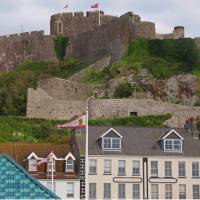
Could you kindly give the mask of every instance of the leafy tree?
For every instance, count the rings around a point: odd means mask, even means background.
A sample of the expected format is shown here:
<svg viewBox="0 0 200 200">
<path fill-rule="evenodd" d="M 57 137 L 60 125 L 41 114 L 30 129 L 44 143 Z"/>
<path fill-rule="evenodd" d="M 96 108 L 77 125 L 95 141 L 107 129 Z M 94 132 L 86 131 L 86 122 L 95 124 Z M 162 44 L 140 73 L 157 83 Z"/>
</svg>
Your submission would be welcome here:
<svg viewBox="0 0 200 200">
<path fill-rule="evenodd" d="M 54 49 L 58 60 L 60 61 L 64 61 L 64 58 L 66 54 L 66 49 L 68 45 L 69 42 L 67 37 L 60 36 L 56 36 L 58 37 L 54 38 Z"/>
</svg>

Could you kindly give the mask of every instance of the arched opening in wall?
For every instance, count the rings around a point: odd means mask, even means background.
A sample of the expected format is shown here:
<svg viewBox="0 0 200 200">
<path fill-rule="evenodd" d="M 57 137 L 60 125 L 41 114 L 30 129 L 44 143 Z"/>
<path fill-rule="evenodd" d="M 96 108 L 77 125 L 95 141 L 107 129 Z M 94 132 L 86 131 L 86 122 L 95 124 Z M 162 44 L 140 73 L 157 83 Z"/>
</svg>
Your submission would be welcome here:
<svg viewBox="0 0 200 200">
<path fill-rule="evenodd" d="M 62 26 L 61 22 L 59 22 L 58 26 L 58 30 L 60 34 L 62 31 Z"/>
<path fill-rule="evenodd" d="M 78 89 L 76 87 L 75 90 L 76 96 L 78 93 Z"/>
<path fill-rule="evenodd" d="M 134 117 L 138 116 L 138 113 L 136 112 L 130 112 L 130 114 L 128 114 L 132 117 Z"/>
</svg>

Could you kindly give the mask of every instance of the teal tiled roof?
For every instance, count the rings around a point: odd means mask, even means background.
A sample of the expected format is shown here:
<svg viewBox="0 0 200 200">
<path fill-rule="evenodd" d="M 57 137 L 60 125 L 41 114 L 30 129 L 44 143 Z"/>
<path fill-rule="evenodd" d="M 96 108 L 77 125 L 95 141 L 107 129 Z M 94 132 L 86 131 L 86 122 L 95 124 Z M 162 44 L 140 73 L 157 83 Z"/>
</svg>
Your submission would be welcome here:
<svg viewBox="0 0 200 200">
<path fill-rule="evenodd" d="M 45 187 L 34 178 L 24 169 L 17 163 L 7 155 L 0 155 L 0 199 L 59 199 L 57 196 Z"/>
</svg>

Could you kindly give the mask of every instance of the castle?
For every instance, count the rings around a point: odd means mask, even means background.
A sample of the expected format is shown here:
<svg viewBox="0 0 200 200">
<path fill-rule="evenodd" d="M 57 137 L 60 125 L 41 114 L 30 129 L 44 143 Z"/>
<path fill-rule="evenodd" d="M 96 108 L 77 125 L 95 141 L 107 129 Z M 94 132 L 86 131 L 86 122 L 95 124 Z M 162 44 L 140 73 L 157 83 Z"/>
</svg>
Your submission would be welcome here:
<svg viewBox="0 0 200 200">
<path fill-rule="evenodd" d="M 56 57 L 53 45 L 53 37 L 61 34 L 69 38 L 69 45 L 67 49 L 67 57 L 71 57 L 91 63 L 107 55 L 111 55 L 111 62 L 113 63 L 122 57 L 127 49 L 130 41 L 141 37 L 153 39 L 158 38 L 162 39 L 167 38 L 175 39 L 184 37 L 184 27 L 180 26 L 175 27 L 172 33 L 166 34 L 162 34 L 156 33 L 155 23 L 143 21 L 141 20 L 140 16 L 136 15 L 131 12 L 129 12 L 119 17 L 107 15 L 104 15 L 104 11 L 100 11 L 101 25 L 100 27 L 98 23 L 99 16 L 99 11 L 92 12 L 87 12 L 85 16 L 83 12 L 67 13 L 62 13 L 51 16 L 51 26 L 50 35 L 44 35 L 44 31 L 34 31 L 30 33 L 23 33 L 6 36 L 0 36 L 0 71 L 9 71 L 15 69 L 17 65 L 27 59 L 40 60 L 55 61 Z M 199 39 L 197 40 L 199 45 L 200 45 Z"/>
</svg>

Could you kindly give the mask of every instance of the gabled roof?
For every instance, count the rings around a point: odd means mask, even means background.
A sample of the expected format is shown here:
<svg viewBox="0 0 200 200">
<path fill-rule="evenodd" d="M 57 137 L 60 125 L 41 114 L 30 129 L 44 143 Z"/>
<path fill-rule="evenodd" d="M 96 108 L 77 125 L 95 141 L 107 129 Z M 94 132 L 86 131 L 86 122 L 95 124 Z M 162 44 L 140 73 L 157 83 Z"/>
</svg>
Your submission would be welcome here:
<svg viewBox="0 0 200 200">
<path fill-rule="evenodd" d="M 0 154 L 0 199 L 59 199 L 59 197 L 57 196 L 45 187 L 35 179 L 24 169 L 17 163 L 7 155 Z"/>
<path fill-rule="evenodd" d="M 103 133 L 112 127 L 105 126 L 89 126 L 89 155 L 100 155 L 104 156 L 114 155 L 118 155 L 125 156 L 123 155 L 134 156 L 165 156 L 196 157 L 200 158 L 200 140 L 193 139 L 191 134 L 187 130 L 183 128 L 174 128 L 173 130 L 177 132 L 184 140 L 181 154 L 180 152 L 171 153 L 163 151 L 160 141 L 157 139 L 162 137 L 164 133 L 169 133 L 173 128 L 151 128 L 124 126 L 117 126 L 113 127 L 113 128 L 123 136 L 122 147 L 122 151 L 102 151 L 102 149 L 99 140 Z M 85 155 L 85 134 L 83 129 L 81 135 L 76 136 L 79 149 L 81 155 Z"/>
<path fill-rule="evenodd" d="M 50 157 L 52 156 L 54 160 L 58 160 L 58 159 L 54 153 L 52 151 L 47 157 L 51 158 Z"/>
<path fill-rule="evenodd" d="M 102 138 L 106 136 L 106 135 L 112 131 L 121 138 L 123 138 L 122 135 L 117 132 L 114 128 L 111 128 L 105 132 L 101 137 Z"/>
<path fill-rule="evenodd" d="M 76 160 L 72 153 L 70 151 L 67 156 L 66 155 L 65 160 L 69 159 L 70 157 L 72 160 Z"/>
<path fill-rule="evenodd" d="M 37 160 L 41 159 L 33 152 L 26 158 L 29 160 L 33 158 L 37 159 Z"/>
<path fill-rule="evenodd" d="M 176 134 L 179 138 L 183 140 L 184 138 L 178 133 L 174 130 L 172 128 L 172 130 L 164 134 L 164 136 L 160 139 L 165 139 L 171 134 Z"/>
</svg>

